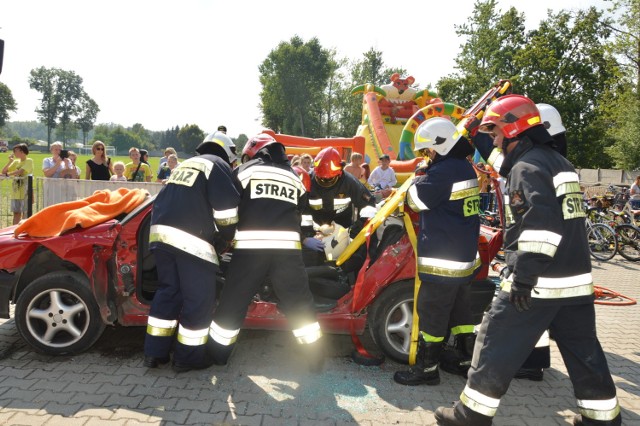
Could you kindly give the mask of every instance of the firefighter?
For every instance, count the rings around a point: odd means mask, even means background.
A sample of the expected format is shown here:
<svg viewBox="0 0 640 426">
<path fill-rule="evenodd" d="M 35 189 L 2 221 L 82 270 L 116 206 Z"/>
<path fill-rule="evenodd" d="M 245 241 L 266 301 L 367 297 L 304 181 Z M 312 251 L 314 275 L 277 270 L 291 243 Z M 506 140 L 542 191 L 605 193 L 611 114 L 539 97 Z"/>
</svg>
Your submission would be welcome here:
<svg viewBox="0 0 640 426">
<path fill-rule="evenodd" d="M 165 186 L 157 196 L 152 212 L 150 234 L 150 247 L 154 254 L 160 286 L 154 296 L 149 315 L 144 348 L 144 365 L 150 369 L 169 361 L 169 351 L 177 331 L 172 367 L 177 372 L 208 368 L 211 364 L 206 355 L 206 344 L 216 293 L 216 275 L 218 271 L 218 257 L 213 245 L 216 225 L 224 239 L 232 241 L 237 219 L 237 207 L 240 201 L 240 189 L 234 182 L 229 162 L 234 156 L 220 139 L 212 139 L 200 144 L 195 151 L 200 155 L 182 162 L 172 173 Z"/>
<path fill-rule="evenodd" d="M 506 230 L 504 240 L 508 270 L 501 284 L 501 289 L 479 329 L 476 348 L 465 388 L 453 408 L 438 408 L 434 414 L 439 425 L 490 425 L 511 380 L 545 330 L 549 329 L 557 344 L 574 387 L 579 413 L 574 419 L 574 425 L 621 425 L 621 417 L 615 389 L 604 353 L 596 335 L 594 295 L 588 246 L 584 224 L 585 218 L 578 176 L 573 166 L 551 146 L 554 142 L 542 123 L 538 107 L 529 99 L 520 95 L 508 95 L 499 98 L 488 107 L 478 130 L 490 135 L 505 154 L 500 173 L 508 178 L 505 199 Z"/>
<path fill-rule="evenodd" d="M 321 252 L 324 260 L 324 244 L 316 244 L 313 237 L 315 230 L 324 225 L 330 225 L 334 222 L 349 230 L 352 239 L 360 232 L 366 221 L 375 214 L 375 198 L 367 188 L 357 179 L 349 173 L 344 173 L 342 159 L 338 151 L 332 147 L 327 147 L 320 151 L 314 159 L 314 167 L 311 174 L 311 187 L 308 200 L 308 208 L 303 216 L 303 234 L 305 238 L 305 247 Z M 362 245 L 341 267 L 341 271 L 357 273 L 366 259 L 366 246 Z M 357 211 L 358 219 L 354 220 Z M 315 263 L 307 266 L 317 266 Z"/>
<path fill-rule="evenodd" d="M 215 311 L 210 327 L 210 353 L 217 364 L 226 364 L 234 346 L 249 305 L 261 286 L 268 278 L 279 301 L 279 307 L 286 315 L 297 341 L 303 345 L 303 351 L 312 371 L 321 370 L 323 356 L 320 344 L 322 333 L 315 314 L 315 308 L 301 254 L 300 229 L 301 223 L 300 208 L 306 196 L 306 190 L 301 179 L 293 171 L 286 156 L 284 146 L 268 134 L 259 134 L 248 141 L 243 151 L 243 157 L 249 160 L 234 170 L 234 175 L 242 187 L 242 197 L 239 207 L 239 220 L 235 237 L 234 250 L 219 304 Z"/>
<path fill-rule="evenodd" d="M 409 370 L 396 372 L 393 380 L 404 385 L 436 385 L 440 383 L 439 366 L 455 374 L 465 375 L 471 359 L 475 337 L 470 304 L 470 284 L 481 263 L 477 250 L 479 230 L 479 191 L 476 173 L 466 157 L 474 153 L 470 143 L 457 132 L 454 124 L 446 118 L 434 117 L 422 123 L 416 131 L 414 151 L 431 159 L 423 175 L 416 178 L 407 192 L 407 205 L 420 214 L 420 227 L 418 239 L 418 271 L 421 283 L 416 302 L 420 332 L 416 362 Z M 450 330 L 454 340 L 454 348 L 447 354 L 442 353 L 445 338 Z"/>
</svg>

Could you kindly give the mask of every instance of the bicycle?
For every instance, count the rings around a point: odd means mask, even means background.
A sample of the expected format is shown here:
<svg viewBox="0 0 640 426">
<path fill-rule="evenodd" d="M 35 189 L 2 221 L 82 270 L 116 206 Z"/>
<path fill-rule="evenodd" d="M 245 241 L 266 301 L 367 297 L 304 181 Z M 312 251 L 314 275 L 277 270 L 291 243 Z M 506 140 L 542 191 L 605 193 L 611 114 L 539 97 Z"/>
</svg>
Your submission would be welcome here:
<svg viewBox="0 0 640 426">
<path fill-rule="evenodd" d="M 585 221 L 585 224 L 590 252 L 593 257 L 598 260 L 605 261 L 609 260 L 614 257 L 618 249 L 618 243 L 615 230 L 608 225 L 603 223 L 594 223 L 588 215 Z"/>
<path fill-rule="evenodd" d="M 628 222 L 629 216 L 626 212 L 612 211 L 614 210 L 604 211 L 594 208 L 589 208 L 587 211 L 587 220 L 596 225 L 605 224 L 614 231 L 616 239 L 616 251 L 624 258 L 631 261 L 640 261 L 640 228 Z"/>
</svg>

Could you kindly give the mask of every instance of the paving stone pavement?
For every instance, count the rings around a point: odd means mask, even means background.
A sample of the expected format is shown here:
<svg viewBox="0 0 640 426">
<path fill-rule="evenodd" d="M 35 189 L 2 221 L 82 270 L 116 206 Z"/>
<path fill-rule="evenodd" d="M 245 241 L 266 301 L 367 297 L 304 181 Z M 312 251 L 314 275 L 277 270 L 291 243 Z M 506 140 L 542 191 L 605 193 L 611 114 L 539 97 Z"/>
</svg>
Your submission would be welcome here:
<svg viewBox="0 0 640 426">
<path fill-rule="evenodd" d="M 142 364 L 143 328 L 110 327 L 91 351 L 72 357 L 50 357 L 32 351 L 19 337 L 13 320 L 0 320 L 0 425 L 260 425 L 435 425 L 433 411 L 440 405 L 448 406 L 457 399 L 465 383 L 462 378 L 442 372 L 442 384 L 438 386 L 403 387 L 394 383 L 391 376 L 401 366 L 389 360 L 379 367 L 365 367 L 354 364 L 349 357 L 352 347 L 349 336 L 329 336 L 325 339 L 327 359 L 324 372 L 317 374 L 308 373 L 289 333 L 245 330 L 241 333 L 237 350 L 228 366 L 177 374 L 167 367 L 149 371 Z M 640 425 L 640 306 L 617 307 L 597 305 L 597 329 L 617 387 L 625 425 Z M 552 342 L 552 364 L 541 383 L 514 379 L 507 395 L 503 399 L 494 424 L 499 426 L 516 425 L 540 426 L 569 424 L 576 411 L 572 388 L 557 348 Z M 640 265 L 617 257 L 610 262 L 594 262 L 594 278 L 597 284 L 636 298 L 640 298 Z"/>
</svg>

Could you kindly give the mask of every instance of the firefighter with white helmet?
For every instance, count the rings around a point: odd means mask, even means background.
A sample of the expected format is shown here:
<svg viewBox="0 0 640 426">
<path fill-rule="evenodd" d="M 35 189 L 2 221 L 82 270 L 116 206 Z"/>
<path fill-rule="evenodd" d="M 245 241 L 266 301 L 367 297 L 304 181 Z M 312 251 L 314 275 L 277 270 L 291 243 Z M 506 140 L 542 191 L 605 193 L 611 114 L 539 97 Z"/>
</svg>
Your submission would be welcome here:
<svg viewBox="0 0 640 426">
<path fill-rule="evenodd" d="M 320 344 L 322 333 L 316 317 L 314 304 L 301 254 L 301 207 L 304 203 L 307 193 L 302 181 L 291 168 L 283 145 L 267 134 L 259 134 L 248 141 L 242 153 L 249 159 L 233 171 L 234 175 L 242 187 L 242 193 L 233 256 L 226 275 L 226 283 L 211 323 L 209 333 L 209 349 L 216 363 L 225 364 L 230 356 L 250 303 L 267 278 L 279 300 L 279 307 L 285 314 L 312 370 L 321 370 L 323 356 Z"/>
<path fill-rule="evenodd" d="M 219 130 L 210 134 L 209 134 L 204 138 L 203 143 L 212 142 L 222 145 L 229 158 L 229 163 L 233 169 L 237 164 L 237 159 L 236 148 L 234 143 L 229 136 L 227 136 L 225 132 Z"/>
<path fill-rule="evenodd" d="M 466 386 L 453 408 L 439 407 L 434 414 L 438 424 L 444 426 L 491 425 L 502 397 L 508 389 L 511 380 L 545 330 L 549 329 L 561 353 L 573 385 L 579 413 L 574 419 L 573 425 L 608 426 L 621 424 L 620 409 L 605 355 L 596 335 L 594 296 L 589 249 L 584 228 L 585 215 L 578 177 L 574 167 L 550 145 L 554 142 L 545 127 L 538 108 L 529 98 L 519 95 L 505 95 L 489 104 L 478 130 L 491 136 L 495 147 L 500 147 L 506 155 L 499 173 L 508 178 L 505 199 L 505 248 L 507 269 L 501 284 L 501 289 L 481 323 L 477 339 L 478 350 L 474 353 Z"/>
<path fill-rule="evenodd" d="M 159 284 L 151 305 L 144 348 L 144 366 L 152 368 L 169 361 L 169 352 L 176 336 L 172 368 L 177 372 L 206 368 L 212 364 L 206 354 L 206 344 L 216 292 L 216 275 L 218 271 L 218 254 L 213 246 L 216 227 L 224 240 L 232 241 L 237 219 L 237 207 L 240 201 L 240 189 L 234 182 L 229 162 L 230 149 L 220 141 L 213 139 L 202 143 L 195 149 L 199 155 L 182 162 L 172 173 L 166 184 L 157 196 L 153 206 L 149 241 L 156 260 Z"/>
<path fill-rule="evenodd" d="M 394 378 L 395 382 L 405 385 L 436 385 L 440 383 L 439 367 L 454 374 L 465 375 L 471 359 L 475 339 L 470 302 L 470 284 L 481 264 L 477 249 L 479 230 L 479 194 L 478 181 L 474 170 L 466 157 L 474 152 L 469 142 L 458 133 L 454 124 L 446 118 L 435 117 L 421 123 L 415 134 L 414 151 L 431 159 L 430 164 L 424 168 L 424 174 L 415 178 L 407 193 L 407 205 L 420 214 L 420 227 L 418 239 L 418 271 L 421 283 L 416 300 L 420 332 L 416 362 L 409 370 L 396 372 Z M 443 352 L 445 338 L 450 331 L 455 341 L 453 347 Z"/>
</svg>

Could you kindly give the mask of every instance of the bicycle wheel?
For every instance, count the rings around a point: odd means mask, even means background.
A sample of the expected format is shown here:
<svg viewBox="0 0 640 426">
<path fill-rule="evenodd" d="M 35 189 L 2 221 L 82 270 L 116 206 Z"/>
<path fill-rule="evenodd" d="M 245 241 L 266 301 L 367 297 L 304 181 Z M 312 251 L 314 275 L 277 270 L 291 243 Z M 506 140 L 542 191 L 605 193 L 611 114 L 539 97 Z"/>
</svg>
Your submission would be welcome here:
<svg viewBox="0 0 640 426">
<path fill-rule="evenodd" d="M 617 241 L 615 231 L 607 225 L 599 223 L 591 225 L 587 232 L 589 247 L 591 255 L 596 259 L 604 261 L 609 260 L 615 256 L 617 249 Z"/>
<path fill-rule="evenodd" d="M 626 259 L 632 261 L 640 261 L 640 229 L 630 224 L 624 224 L 616 226 L 617 242 L 617 246 L 619 254 Z"/>
</svg>

